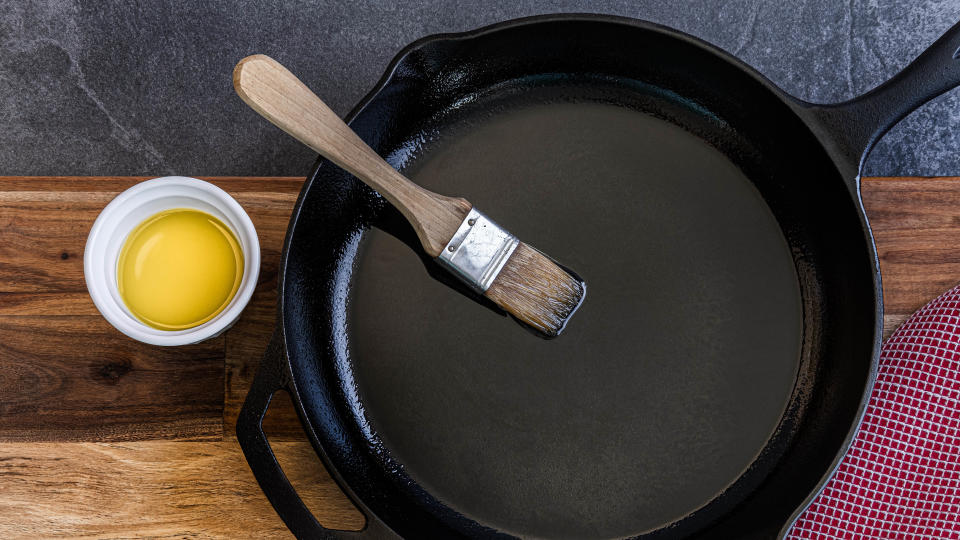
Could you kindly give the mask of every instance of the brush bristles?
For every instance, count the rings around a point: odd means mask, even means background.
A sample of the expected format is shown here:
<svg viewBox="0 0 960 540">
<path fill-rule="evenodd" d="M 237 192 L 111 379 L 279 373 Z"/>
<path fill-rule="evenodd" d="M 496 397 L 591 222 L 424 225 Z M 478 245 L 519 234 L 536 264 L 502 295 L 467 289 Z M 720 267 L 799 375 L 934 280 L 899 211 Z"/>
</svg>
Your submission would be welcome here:
<svg viewBox="0 0 960 540">
<path fill-rule="evenodd" d="M 583 299 L 584 287 L 580 281 L 538 251 L 521 242 L 512 254 L 492 284 L 484 294 L 488 298 L 510 313 L 517 319 L 547 337 L 554 337 L 560 333 Z"/>
</svg>

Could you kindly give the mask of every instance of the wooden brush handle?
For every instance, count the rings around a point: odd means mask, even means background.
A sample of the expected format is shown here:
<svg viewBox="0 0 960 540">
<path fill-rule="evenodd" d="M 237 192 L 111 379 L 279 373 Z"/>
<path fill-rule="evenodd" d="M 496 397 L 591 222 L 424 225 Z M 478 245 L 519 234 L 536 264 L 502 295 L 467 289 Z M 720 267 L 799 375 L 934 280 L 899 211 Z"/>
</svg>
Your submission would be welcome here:
<svg viewBox="0 0 960 540">
<path fill-rule="evenodd" d="M 234 70 L 233 81 L 236 92 L 252 108 L 275 125 L 350 173 L 377 191 L 402 212 L 415 229 L 427 253 L 434 257 L 438 256 L 464 219 L 472 206 L 464 199 L 443 196 L 429 191 L 415 184 L 394 169 L 364 142 L 317 96 L 299 79 L 278 62 L 265 55 L 252 55 L 241 60 Z"/>
</svg>

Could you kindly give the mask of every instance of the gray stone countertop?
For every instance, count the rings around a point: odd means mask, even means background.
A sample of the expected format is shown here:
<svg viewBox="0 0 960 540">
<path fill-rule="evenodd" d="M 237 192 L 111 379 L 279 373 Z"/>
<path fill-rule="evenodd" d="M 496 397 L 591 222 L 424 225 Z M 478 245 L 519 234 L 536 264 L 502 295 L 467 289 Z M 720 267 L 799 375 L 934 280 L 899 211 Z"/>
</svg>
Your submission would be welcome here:
<svg viewBox="0 0 960 540">
<path fill-rule="evenodd" d="M 253 1 L 111 2 L 68 0 L 0 0 L 0 175 L 305 175 L 314 160 L 313 153 L 254 115 L 233 93 L 230 74 L 237 60 L 251 53 L 268 53 L 287 65 L 342 115 L 372 87 L 393 55 L 406 44 L 428 34 L 466 30 L 515 17 L 560 12 L 608 13 L 646 19 L 685 31 L 730 51 L 795 96 L 812 102 L 833 103 L 857 96 L 895 74 L 960 18 L 960 0 L 836 0 L 622 1 L 478 2 L 433 0 L 403 1 Z M 953 91 L 926 105 L 895 127 L 873 152 L 864 171 L 870 175 L 960 175 L 960 93 Z"/>
</svg>

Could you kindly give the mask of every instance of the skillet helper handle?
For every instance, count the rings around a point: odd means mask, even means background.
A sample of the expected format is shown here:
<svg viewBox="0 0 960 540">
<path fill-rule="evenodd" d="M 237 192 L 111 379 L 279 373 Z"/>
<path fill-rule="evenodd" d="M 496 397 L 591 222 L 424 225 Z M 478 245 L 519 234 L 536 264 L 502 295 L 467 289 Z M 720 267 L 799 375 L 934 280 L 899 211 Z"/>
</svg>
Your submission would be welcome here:
<svg viewBox="0 0 960 540">
<path fill-rule="evenodd" d="M 377 191 L 399 210 L 413 226 L 427 253 L 436 258 L 457 230 L 471 208 L 470 203 L 463 199 L 443 196 L 429 191 L 413 183 L 388 164 L 354 132 L 316 95 L 300 80 L 276 60 L 264 55 L 252 55 L 241 60 L 234 69 L 233 81 L 236 92 L 250 107 L 279 128 L 347 171 Z"/>
<path fill-rule="evenodd" d="M 827 124 L 832 132 L 837 133 L 844 146 L 845 154 L 859 165 L 877 140 L 894 125 L 926 102 L 960 85 L 960 23 L 957 23 L 900 72 L 872 90 L 849 101 L 833 105 L 815 106 L 823 123 Z"/>
<path fill-rule="evenodd" d="M 237 426 L 238 441 L 255 477 L 263 492 L 285 524 L 297 538 L 313 538 L 327 540 L 353 540 L 387 537 L 384 525 L 364 511 L 368 526 L 359 531 L 346 531 L 324 528 L 305 505 L 279 465 L 262 428 L 262 420 L 268 409 L 274 393 L 287 387 L 287 377 L 283 368 L 283 352 L 282 339 L 278 330 L 271 340 L 239 415 Z"/>
</svg>

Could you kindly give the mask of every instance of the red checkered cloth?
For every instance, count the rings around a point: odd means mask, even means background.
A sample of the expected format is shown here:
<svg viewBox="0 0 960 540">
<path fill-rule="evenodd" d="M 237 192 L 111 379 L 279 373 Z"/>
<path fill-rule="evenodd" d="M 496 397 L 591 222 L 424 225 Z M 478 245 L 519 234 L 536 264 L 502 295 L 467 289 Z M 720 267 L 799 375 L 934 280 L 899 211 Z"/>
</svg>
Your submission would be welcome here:
<svg viewBox="0 0 960 540">
<path fill-rule="evenodd" d="M 829 538 L 936 539 L 960 538 L 960 364 L 960 290 L 958 286 L 931 302 L 908 319 L 883 345 L 877 380 L 861 427 L 845 458 L 823 491 L 797 520 L 787 539 Z"/>
</svg>

